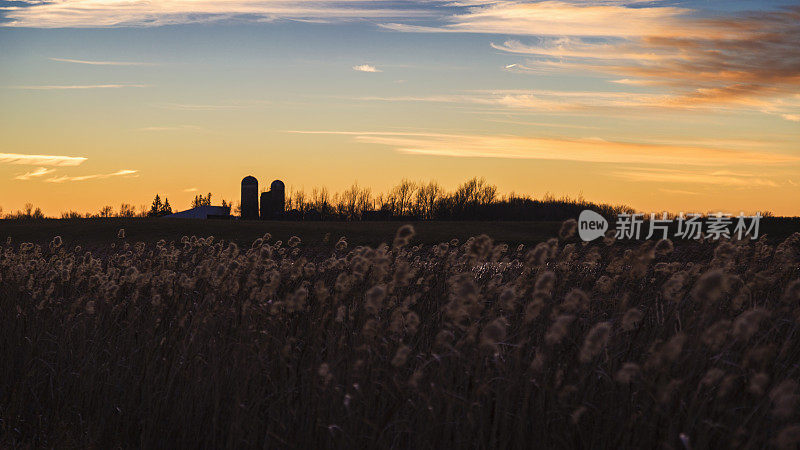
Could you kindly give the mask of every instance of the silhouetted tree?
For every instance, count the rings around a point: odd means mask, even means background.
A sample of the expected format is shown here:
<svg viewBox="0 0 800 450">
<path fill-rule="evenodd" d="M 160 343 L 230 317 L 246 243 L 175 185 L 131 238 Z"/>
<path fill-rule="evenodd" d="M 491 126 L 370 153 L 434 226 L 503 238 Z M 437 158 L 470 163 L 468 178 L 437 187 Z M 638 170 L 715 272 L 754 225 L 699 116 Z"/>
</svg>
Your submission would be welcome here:
<svg viewBox="0 0 800 450">
<path fill-rule="evenodd" d="M 364 212 L 372 209 L 371 200 L 371 190 L 367 188 L 361 189 L 355 182 L 351 187 L 344 191 L 338 199 L 336 210 L 343 219 L 352 220 L 357 220 L 362 218 Z"/>
<path fill-rule="evenodd" d="M 104 218 L 111 217 L 113 214 L 113 207 L 109 205 L 106 205 L 99 210 L 98 216 Z"/>
<path fill-rule="evenodd" d="M 323 187 L 322 188 L 313 190 L 311 196 L 311 201 L 314 208 L 322 219 L 333 214 L 333 209 L 331 205 L 330 198 L 327 188 Z"/>
<path fill-rule="evenodd" d="M 84 215 L 78 212 L 70 210 L 71 211 L 63 212 L 61 214 L 61 218 L 64 219 L 80 219 L 84 217 Z"/>
<path fill-rule="evenodd" d="M 165 197 L 165 199 L 163 207 L 160 215 L 167 215 L 172 214 L 172 209 L 169 203 L 168 198 Z"/>
<path fill-rule="evenodd" d="M 413 213 L 423 220 L 429 220 L 433 218 L 434 209 L 444 192 L 442 188 L 436 182 L 432 181 L 426 184 L 420 183 L 416 192 L 416 196 Z"/>
<path fill-rule="evenodd" d="M 210 193 L 209 192 L 205 198 L 202 194 L 200 195 L 196 195 L 192 203 L 192 208 L 203 206 L 211 206 L 211 200 L 212 194 Z"/>
<path fill-rule="evenodd" d="M 159 195 L 157 194 L 154 199 L 149 212 L 148 211 L 148 216 L 152 217 L 159 216 L 163 208 L 163 204 L 161 200 Z"/>
<path fill-rule="evenodd" d="M 16 212 L 10 213 L 5 216 L 6 219 L 41 219 L 46 218 L 40 208 L 36 207 L 35 209 L 32 203 L 26 203 L 23 211 L 17 210 Z"/>
<path fill-rule="evenodd" d="M 364 213 L 372 209 L 373 208 L 372 201 L 372 194 L 371 189 L 367 188 L 359 190 L 356 202 L 356 207 L 357 213 L 359 217 L 363 217 Z"/>
<path fill-rule="evenodd" d="M 393 190 L 393 196 L 395 201 L 393 211 L 398 216 L 404 216 L 410 212 L 412 200 L 416 187 L 413 182 L 404 179 Z"/>
<path fill-rule="evenodd" d="M 301 215 L 306 213 L 308 209 L 309 205 L 307 203 L 306 199 L 306 195 L 303 189 L 297 190 L 299 191 L 294 191 L 291 197 L 292 198 L 291 203 L 291 208 L 296 209 L 301 213 Z"/>
<path fill-rule="evenodd" d="M 137 216 L 134 208 L 131 204 L 123 203 L 120 206 L 119 213 L 119 217 L 123 217 L 130 218 Z"/>
<path fill-rule="evenodd" d="M 44 218 L 44 215 L 39 207 L 34 208 L 33 203 L 25 203 L 25 211 L 24 218 L 31 219 L 40 219 Z"/>
<path fill-rule="evenodd" d="M 162 203 L 159 195 L 157 194 L 154 199 L 150 209 L 146 216 L 154 217 L 172 214 L 172 209 L 167 198 L 164 199 L 166 200 Z"/>
</svg>

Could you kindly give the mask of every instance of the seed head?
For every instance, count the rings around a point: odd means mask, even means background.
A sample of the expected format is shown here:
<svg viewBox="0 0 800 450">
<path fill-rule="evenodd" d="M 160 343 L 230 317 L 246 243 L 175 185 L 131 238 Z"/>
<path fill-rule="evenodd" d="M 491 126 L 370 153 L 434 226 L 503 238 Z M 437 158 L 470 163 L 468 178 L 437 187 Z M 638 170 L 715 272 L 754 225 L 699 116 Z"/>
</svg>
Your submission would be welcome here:
<svg viewBox="0 0 800 450">
<path fill-rule="evenodd" d="M 386 296 L 386 289 L 385 285 L 376 285 L 368 290 L 365 297 L 365 308 L 366 312 L 372 315 L 377 315 L 383 307 L 383 301 Z"/>
<path fill-rule="evenodd" d="M 588 363 L 598 355 L 605 347 L 609 339 L 611 328 L 611 324 L 608 322 L 602 322 L 597 324 L 590 330 L 585 339 L 580 354 L 579 359 L 581 363 Z"/>
<path fill-rule="evenodd" d="M 552 346 L 556 345 L 562 342 L 562 341 L 569 331 L 569 326 L 576 317 L 572 315 L 558 315 L 545 334 L 545 341 L 547 345 Z"/>
<path fill-rule="evenodd" d="M 794 413 L 797 404 L 800 397 L 797 392 L 798 384 L 795 380 L 785 380 L 776 387 L 770 392 L 769 396 L 773 404 L 772 415 L 778 418 L 783 419 L 791 417 Z"/>
<path fill-rule="evenodd" d="M 396 234 L 393 244 L 395 248 L 400 248 L 406 246 L 408 244 L 415 234 L 414 226 L 407 224 L 399 228 Z"/>
<path fill-rule="evenodd" d="M 734 337 L 742 341 L 747 341 L 757 332 L 760 327 L 761 321 L 767 317 L 767 313 L 761 309 L 755 308 L 742 313 L 734 322 L 733 325 L 732 333 Z"/>
<path fill-rule="evenodd" d="M 705 375 L 701 381 L 701 385 L 706 386 L 714 386 L 725 376 L 725 372 L 723 370 L 716 368 L 712 368 L 707 371 Z"/>
<path fill-rule="evenodd" d="M 764 395 L 766 389 L 770 381 L 770 378 L 768 374 L 762 372 L 753 376 L 753 377 L 748 388 L 749 392 L 759 397 Z"/>
<path fill-rule="evenodd" d="M 800 424 L 793 424 L 782 429 L 774 441 L 775 444 L 779 450 L 796 450 L 800 444 Z"/>
<path fill-rule="evenodd" d="M 726 275 L 722 269 L 713 269 L 702 275 L 695 285 L 692 292 L 694 298 L 704 304 L 709 305 L 713 304 L 723 296 L 727 288 Z"/>
<path fill-rule="evenodd" d="M 791 282 L 787 287 L 784 293 L 783 298 L 784 302 L 792 305 L 796 305 L 800 304 L 800 278 Z"/>
<path fill-rule="evenodd" d="M 559 232 L 559 236 L 562 240 L 566 240 L 571 238 L 574 236 L 577 229 L 577 221 L 574 219 L 569 219 L 563 222 Z"/>
<path fill-rule="evenodd" d="M 535 284 L 535 290 L 538 291 L 547 293 L 549 295 L 552 291 L 554 287 L 556 280 L 556 276 L 554 272 L 550 271 L 545 271 L 540 274 Z"/>
<path fill-rule="evenodd" d="M 662 239 L 657 242 L 654 248 L 656 255 L 661 256 L 665 256 L 673 252 L 674 246 L 672 241 L 668 239 Z"/>
<path fill-rule="evenodd" d="M 629 384 L 633 382 L 636 378 L 640 372 L 640 368 L 638 364 L 631 362 L 626 362 L 622 367 L 615 375 L 615 379 L 618 383 L 623 384 Z"/>
<path fill-rule="evenodd" d="M 497 345 L 505 339 L 506 333 L 507 322 L 505 318 L 501 317 L 494 320 L 485 326 L 481 333 L 480 340 L 481 346 L 497 349 Z"/>
<path fill-rule="evenodd" d="M 405 345 L 401 345 L 397 350 L 395 355 L 391 362 L 394 367 L 400 367 L 405 365 L 407 359 L 411 351 L 410 347 Z"/>
<path fill-rule="evenodd" d="M 561 306 L 565 311 L 574 313 L 587 310 L 589 306 L 589 298 L 581 289 L 575 288 L 568 293 L 561 305 Z"/>
</svg>

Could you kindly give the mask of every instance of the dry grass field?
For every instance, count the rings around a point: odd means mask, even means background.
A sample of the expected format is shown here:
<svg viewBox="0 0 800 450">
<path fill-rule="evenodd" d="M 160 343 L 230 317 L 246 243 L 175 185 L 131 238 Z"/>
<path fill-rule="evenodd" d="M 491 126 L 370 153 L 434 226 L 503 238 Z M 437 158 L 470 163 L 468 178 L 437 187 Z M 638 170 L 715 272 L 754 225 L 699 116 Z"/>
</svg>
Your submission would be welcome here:
<svg viewBox="0 0 800 450">
<path fill-rule="evenodd" d="M 130 242 L 140 241 L 154 244 L 161 239 L 168 241 L 180 241 L 182 236 L 214 237 L 246 246 L 269 231 L 275 239 L 285 240 L 295 235 L 303 239 L 304 246 L 332 247 L 341 236 L 345 236 L 352 245 L 377 245 L 391 242 L 397 229 L 403 222 L 327 222 L 251 221 L 148 218 L 95 218 L 91 219 L 51 219 L 33 221 L 17 220 L 0 220 L 0 243 L 10 237 L 18 242 L 32 242 L 46 244 L 56 235 L 61 236 L 65 244 L 88 246 L 98 245 L 105 246 L 116 241 L 118 229 L 125 228 Z M 500 241 L 517 244 L 535 244 L 555 235 L 559 229 L 561 222 L 508 222 L 430 221 L 411 223 L 417 231 L 417 243 L 434 244 L 456 238 L 463 240 L 482 234 L 489 234 Z"/>
<path fill-rule="evenodd" d="M 64 448 L 655 448 L 674 449 L 743 448 L 797 448 L 800 437 L 800 233 L 773 233 L 757 241 L 677 245 L 665 240 L 623 245 L 610 239 L 584 244 L 557 223 L 423 223 L 400 227 L 400 223 L 242 223 L 118 220 L 0 224 L 0 446 Z"/>
</svg>

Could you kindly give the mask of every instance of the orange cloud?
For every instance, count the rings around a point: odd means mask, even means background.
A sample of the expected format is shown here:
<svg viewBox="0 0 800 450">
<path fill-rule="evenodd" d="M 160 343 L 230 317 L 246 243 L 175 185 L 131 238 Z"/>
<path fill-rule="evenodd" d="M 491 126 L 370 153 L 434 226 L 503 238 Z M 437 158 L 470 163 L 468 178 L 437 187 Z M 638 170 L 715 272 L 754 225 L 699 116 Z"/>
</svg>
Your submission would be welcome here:
<svg viewBox="0 0 800 450">
<path fill-rule="evenodd" d="M 135 27 L 149 27 L 193 23 L 203 23 L 235 19 L 263 22 L 284 19 L 317 22 L 331 20 L 373 18 L 412 18 L 430 15 L 427 11 L 408 8 L 389 8 L 376 2 L 357 0 L 178 0 L 140 1 L 69 0 L 33 2 L 25 6 L 8 6 L 4 8 L 6 18 L 11 20 L 1 25 L 11 27 L 64 28 Z"/>
<path fill-rule="evenodd" d="M 645 168 L 638 168 L 631 170 L 612 172 L 612 175 L 634 182 L 674 183 L 686 186 L 707 185 L 729 186 L 746 188 L 751 187 L 779 187 L 778 183 L 761 175 L 746 173 L 726 171 L 695 171 Z"/>
<path fill-rule="evenodd" d="M 78 166 L 88 159 L 84 157 L 61 156 L 55 155 L 16 154 L 14 153 L 0 153 L 0 163 L 18 164 L 44 166 Z"/>
<path fill-rule="evenodd" d="M 515 39 L 491 46 L 496 49 L 529 57 L 528 62 L 508 66 L 516 72 L 560 70 L 585 73 L 589 71 L 618 78 L 615 83 L 665 88 L 665 96 L 654 103 L 647 99 L 632 102 L 666 108 L 703 108 L 723 106 L 762 111 L 785 116 L 791 114 L 783 100 L 800 89 L 800 46 L 796 43 L 800 32 L 800 6 L 765 12 L 734 14 L 709 18 L 692 9 L 641 5 L 630 7 L 622 2 L 575 2 L 549 1 L 526 3 L 499 1 L 473 5 L 467 13 L 451 16 L 450 23 L 436 27 L 422 27 L 393 24 L 384 25 L 390 29 L 409 32 L 466 32 L 538 37 L 528 45 Z M 642 97 L 632 93 L 631 98 Z"/>
<path fill-rule="evenodd" d="M 784 164 L 800 164 L 800 157 L 787 154 L 723 149 L 696 145 L 661 144 L 609 141 L 597 138 L 589 139 L 545 138 L 504 135 L 479 135 L 424 133 L 328 131 L 291 131 L 295 133 L 351 135 L 359 142 L 389 146 L 402 153 L 422 155 L 479 158 L 534 159 L 602 163 L 664 164 L 715 167 L 730 165 L 777 166 Z"/>
<path fill-rule="evenodd" d="M 78 181 L 83 181 L 108 178 L 122 176 L 133 176 L 139 172 L 136 170 L 124 169 L 113 173 L 103 174 L 97 174 L 77 176 L 62 176 L 50 178 L 44 181 L 51 183 L 58 183 Z"/>
<path fill-rule="evenodd" d="M 22 180 L 29 180 L 32 178 L 40 177 L 47 174 L 51 173 L 55 171 L 55 169 L 49 169 L 44 167 L 40 167 L 32 171 L 17 176 L 13 179 Z"/>
</svg>

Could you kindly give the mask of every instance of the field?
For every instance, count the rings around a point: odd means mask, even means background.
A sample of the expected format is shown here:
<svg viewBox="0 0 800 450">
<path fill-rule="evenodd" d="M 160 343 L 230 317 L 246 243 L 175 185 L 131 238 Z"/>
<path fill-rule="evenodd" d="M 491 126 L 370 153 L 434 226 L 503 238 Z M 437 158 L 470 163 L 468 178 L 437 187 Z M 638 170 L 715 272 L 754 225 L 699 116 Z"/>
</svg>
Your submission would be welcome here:
<svg viewBox="0 0 800 450">
<path fill-rule="evenodd" d="M 328 222 L 245 221 L 133 218 L 93 218 L 93 219 L 0 220 L 0 243 L 10 237 L 16 242 L 30 242 L 45 245 L 54 237 L 60 235 L 65 245 L 80 245 L 84 248 L 98 247 L 103 248 L 116 241 L 118 230 L 124 228 L 129 242 L 142 242 L 153 244 L 160 240 L 179 241 L 183 236 L 214 237 L 246 247 L 266 233 L 270 233 L 276 240 L 286 241 L 295 235 L 303 239 L 304 247 L 331 248 L 341 236 L 345 236 L 351 245 L 365 245 L 374 246 L 391 242 L 398 227 L 406 222 Z M 415 243 L 431 245 L 449 241 L 454 238 L 463 241 L 470 237 L 486 233 L 496 241 L 514 245 L 534 245 L 557 235 L 562 222 L 544 221 L 531 222 L 521 221 L 427 221 L 410 223 L 416 229 Z M 778 243 L 800 229 L 800 218 L 775 218 L 763 220 L 761 232 L 770 243 Z"/>
<path fill-rule="evenodd" d="M 574 228 L 556 223 L 477 222 L 389 223 L 343 223 L 235 222 L 112 219 L 0 223 L 0 446 L 71 448 L 374 448 L 797 448 L 800 438 L 800 234 L 792 223 L 771 223 L 760 241 L 679 244 L 664 240 L 625 245 L 608 238 L 584 245 L 574 235 Z"/>
<path fill-rule="evenodd" d="M 341 236 L 345 236 L 350 244 L 375 246 L 391 242 L 397 229 L 403 222 L 295 222 L 273 221 L 239 221 L 175 219 L 108 218 L 104 219 L 87 219 L 24 221 L 0 220 L 0 243 L 10 237 L 19 242 L 33 242 L 46 244 L 58 234 L 66 244 L 88 246 L 109 244 L 116 241 L 119 228 L 124 228 L 130 242 L 139 241 L 154 243 L 162 239 L 179 242 L 182 236 L 214 237 L 248 246 L 254 241 L 268 232 L 276 239 L 285 241 L 295 234 L 302 239 L 305 246 L 332 247 Z M 555 235 L 559 229 L 561 222 L 443 222 L 412 222 L 418 233 L 417 243 L 434 244 L 455 238 L 464 240 L 470 237 L 488 233 L 504 242 L 519 244 L 535 244 Z"/>
</svg>

